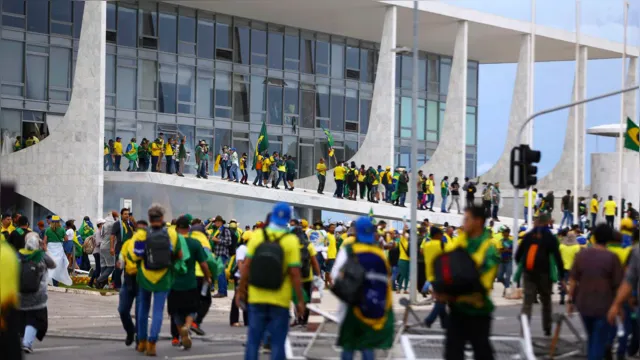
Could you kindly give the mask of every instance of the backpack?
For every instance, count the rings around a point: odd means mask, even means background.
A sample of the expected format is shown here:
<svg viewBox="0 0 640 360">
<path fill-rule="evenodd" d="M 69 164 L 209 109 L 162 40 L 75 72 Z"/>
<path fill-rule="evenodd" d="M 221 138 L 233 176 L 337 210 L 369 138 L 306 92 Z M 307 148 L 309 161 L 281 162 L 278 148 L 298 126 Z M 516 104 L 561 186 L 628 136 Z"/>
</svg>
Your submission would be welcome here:
<svg viewBox="0 0 640 360">
<path fill-rule="evenodd" d="M 266 229 L 262 229 L 264 239 L 262 243 L 258 245 L 252 258 L 249 277 L 249 283 L 254 286 L 259 288 L 271 290 L 276 290 L 280 289 L 284 281 L 284 275 L 283 271 L 284 263 L 284 251 L 280 244 L 281 236 L 270 242 Z"/>
<path fill-rule="evenodd" d="M 82 246 L 85 254 L 92 254 L 95 248 L 95 235 L 92 235 L 85 240 Z"/>
<path fill-rule="evenodd" d="M 385 170 L 385 172 L 383 172 L 381 178 L 381 182 L 383 185 L 387 185 L 389 184 L 388 179 L 387 173 L 388 174 Z"/>
<path fill-rule="evenodd" d="M 159 270 L 169 268 L 172 264 L 172 249 L 170 237 L 166 228 L 161 228 L 163 229 L 153 231 L 148 234 L 145 242 L 144 263 L 145 268 L 149 270 Z"/>
<path fill-rule="evenodd" d="M 331 290 L 337 298 L 351 306 L 357 306 L 363 301 L 363 291 L 366 273 L 364 267 L 360 264 L 356 255 L 354 254 L 351 246 L 347 246 L 346 249 L 348 258 L 338 275 L 333 281 L 333 285 Z"/>
<path fill-rule="evenodd" d="M 482 196 L 484 202 L 485 201 L 491 201 L 492 197 L 491 196 L 491 189 L 487 188 L 488 189 L 485 189 Z"/>
<path fill-rule="evenodd" d="M 38 263 L 24 259 L 23 258 L 21 262 L 20 283 L 20 293 L 33 293 L 37 292 L 40 288 L 40 283 L 44 274 L 42 268 Z"/>
<path fill-rule="evenodd" d="M 479 292 L 484 292 L 485 290 L 480 280 L 480 274 L 478 266 L 470 254 L 464 248 L 456 248 L 455 250 L 441 254 L 435 260 L 433 264 L 435 279 L 432 283 L 433 288 L 436 292 L 454 296 L 466 295 Z M 479 248 L 476 252 L 485 252 L 491 242 L 488 238 Z"/>
</svg>

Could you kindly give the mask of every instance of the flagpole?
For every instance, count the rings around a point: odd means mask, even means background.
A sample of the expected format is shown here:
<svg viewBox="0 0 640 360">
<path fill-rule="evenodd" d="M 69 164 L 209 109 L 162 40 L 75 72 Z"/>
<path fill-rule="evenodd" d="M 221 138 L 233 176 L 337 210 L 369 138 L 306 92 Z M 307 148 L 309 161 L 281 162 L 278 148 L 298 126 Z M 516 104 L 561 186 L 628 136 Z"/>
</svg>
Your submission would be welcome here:
<svg viewBox="0 0 640 360">
<path fill-rule="evenodd" d="M 625 94 L 621 94 L 621 103 L 620 110 L 621 108 L 620 125 L 618 143 L 618 179 L 617 196 L 616 200 L 621 210 L 625 204 L 621 204 L 622 196 L 622 186 L 623 178 L 622 180 L 623 162 L 623 146 L 624 140 L 625 120 L 626 116 L 625 111 Z M 623 12 L 624 16 L 623 37 L 623 46 L 622 65 L 621 84 L 622 88 L 625 88 L 627 48 L 627 36 L 628 10 L 629 4 L 627 0 L 623 0 Z M 619 224 L 620 216 L 615 216 L 616 224 Z"/>
<path fill-rule="evenodd" d="M 528 115 L 530 116 L 534 111 L 534 101 L 535 63 L 536 23 L 536 0 L 531 0 L 531 23 L 530 53 L 529 76 L 529 86 L 528 109 Z M 527 219 L 522 219 L 530 226 L 532 226 L 533 212 L 533 203 L 535 200 L 532 193 L 533 188 L 531 185 L 528 190 L 528 214 Z M 529 145 L 533 148 L 534 133 L 533 122 L 531 122 L 529 126 Z M 513 231 L 517 233 L 519 229 L 514 228 Z"/>
<path fill-rule="evenodd" d="M 579 153 L 578 149 L 579 141 L 579 136 L 584 136 L 579 130 L 580 116 L 583 105 L 578 105 L 574 107 L 574 145 L 573 184 L 573 205 L 571 210 L 573 215 L 573 222 L 571 225 L 575 224 L 578 216 L 578 204 L 577 200 L 578 192 L 578 167 Z M 576 102 L 581 98 L 580 93 L 580 70 L 581 66 L 580 57 L 580 25 L 581 20 L 580 5 L 580 0 L 576 0 L 575 5 L 576 29 L 575 58 L 574 98 L 573 102 Z"/>
<path fill-rule="evenodd" d="M 418 272 L 417 261 L 418 257 L 417 216 L 417 204 L 416 200 L 417 188 L 417 111 L 418 75 L 418 1 L 414 1 L 413 14 L 413 68 L 412 91 L 412 123 L 411 146 L 411 157 L 410 161 L 412 181 L 409 182 L 410 186 L 409 195 L 415 199 L 410 201 L 410 224 L 409 228 L 410 236 L 410 274 L 409 278 L 410 292 L 410 299 L 411 303 L 415 304 L 417 300 L 417 276 Z"/>
</svg>

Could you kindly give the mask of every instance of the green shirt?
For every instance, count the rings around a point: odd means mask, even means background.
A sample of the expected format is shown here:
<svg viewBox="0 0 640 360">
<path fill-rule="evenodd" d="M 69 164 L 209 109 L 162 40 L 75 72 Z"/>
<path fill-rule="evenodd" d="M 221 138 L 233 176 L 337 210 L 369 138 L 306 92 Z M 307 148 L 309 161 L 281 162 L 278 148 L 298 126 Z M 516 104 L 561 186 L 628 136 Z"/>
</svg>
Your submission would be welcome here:
<svg viewBox="0 0 640 360">
<path fill-rule="evenodd" d="M 207 255 L 199 241 L 185 236 L 186 243 L 189 250 L 190 256 L 188 260 L 186 260 L 187 272 L 183 275 L 178 275 L 176 274 L 172 288 L 173 290 L 184 291 L 193 289 L 197 287 L 197 282 L 195 272 L 195 264 L 206 262 L 207 258 Z"/>
<path fill-rule="evenodd" d="M 64 242 L 65 234 L 65 230 L 61 227 L 59 227 L 55 232 L 50 228 L 49 228 L 45 231 L 45 235 L 47 238 L 47 242 L 50 243 L 60 243 Z"/>
<path fill-rule="evenodd" d="M 296 167 L 295 162 L 291 159 L 289 160 L 287 160 L 285 164 L 286 166 L 286 173 L 289 174 L 294 175 L 296 171 Z"/>
</svg>

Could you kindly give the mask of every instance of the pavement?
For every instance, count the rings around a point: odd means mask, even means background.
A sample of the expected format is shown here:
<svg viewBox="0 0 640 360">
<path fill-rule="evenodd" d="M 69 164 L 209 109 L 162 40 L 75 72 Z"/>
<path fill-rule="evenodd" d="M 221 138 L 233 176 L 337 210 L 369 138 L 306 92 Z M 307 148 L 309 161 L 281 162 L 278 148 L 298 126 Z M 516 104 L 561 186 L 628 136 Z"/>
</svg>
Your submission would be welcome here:
<svg viewBox="0 0 640 360">
<path fill-rule="evenodd" d="M 59 292 L 53 289 L 49 294 L 49 331 L 43 342 L 36 342 L 34 346 L 35 352 L 24 359 L 68 359 L 72 358 L 99 359 L 127 359 L 140 357 L 132 347 L 128 348 L 124 346 L 124 334 L 117 310 L 118 296 L 105 296 L 89 293 Z M 167 359 L 242 359 L 244 354 L 244 342 L 246 338 L 246 328 L 237 328 L 229 326 L 229 312 L 233 291 L 227 298 L 215 299 L 202 327 L 206 332 L 205 337 L 193 336 L 194 342 L 193 348 L 187 351 L 171 346 L 169 340 L 169 323 L 166 311 L 161 334 L 161 339 L 158 343 L 158 356 Z M 492 333 L 496 335 L 518 336 L 520 332 L 519 314 L 521 301 L 502 299 L 502 286 L 497 284 L 492 295 L 497 307 L 495 312 Z M 539 308 L 536 304 L 531 323 L 531 330 L 536 342 L 542 346 L 547 346 L 548 340 L 542 339 L 542 334 Z M 323 312 L 336 313 L 339 303 L 330 293 L 325 291 L 318 306 Z M 397 320 L 401 319 L 404 309 L 399 303 L 399 299 L 408 295 L 394 293 L 394 308 Z M 564 326 L 561 335 L 569 345 L 575 347 L 575 340 Z M 419 317 L 424 318 L 432 306 L 413 306 Z M 430 333 L 437 334 L 442 330 L 435 329 Z M 556 304 L 554 311 L 561 311 Z M 581 329 L 575 318 L 573 322 Z M 296 327 L 295 332 L 304 330 Z M 538 353 L 542 354 L 544 349 L 539 349 Z M 558 300 L 556 294 L 554 304 Z"/>
</svg>

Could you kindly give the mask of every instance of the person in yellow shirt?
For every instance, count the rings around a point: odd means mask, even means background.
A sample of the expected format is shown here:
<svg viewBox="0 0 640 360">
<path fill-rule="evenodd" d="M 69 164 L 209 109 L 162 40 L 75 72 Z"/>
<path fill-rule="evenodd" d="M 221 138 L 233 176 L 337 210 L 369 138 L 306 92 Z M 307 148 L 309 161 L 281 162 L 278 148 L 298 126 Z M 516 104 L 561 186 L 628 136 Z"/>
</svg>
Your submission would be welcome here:
<svg viewBox="0 0 640 360">
<path fill-rule="evenodd" d="M 524 205 L 524 223 L 526 224 L 528 220 L 528 216 L 529 206 L 531 203 L 532 209 L 534 205 L 537 198 L 537 188 L 534 188 L 530 193 L 528 189 L 524 191 L 523 195 Z M 530 204 L 530 200 L 531 198 L 531 202 Z"/>
<path fill-rule="evenodd" d="M 316 166 L 317 177 L 318 177 L 319 182 L 317 191 L 319 194 L 323 194 L 324 189 L 326 180 L 326 176 L 327 166 L 326 166 L 324 158 L 321 158 Z"/>
<path fill-rule="evenodd" d="M 166 173 L 168 174 L 172 174 L 173 164 L 174 160 L 173 155 L 174 157 L 174 150 L 173 146 L 174 146 L 176 140 L 172 138 L 169 138 L 167 142 L 164 146 L 164 150 L 166 165 Z"/>
<path fill-rule="evenodd" d="M 590 202 L 589 211 L 590 209 L 591 218 L 591 222 L 590 226 L 595 228 L 597 216 L 599 209 L 599 201 L 597 197 L 597 194 L 593 194 L 593 196 Z"/>
<path fill-rule="evenodd" d="M 427 199 L 426 204 L 425 204 L 428 209 L 433 212 L 433 206 L 435 201 L 434 184 L 434 175 L 430 173 L 425 183 Z"/>
<path fill-rule="evenodd" d="M 338 164 L 334 170 L 334 177 L 336 185 L 336 189 L 334 193 L 334 197 L 341 199 L 343 198 L 344 190 L 345 179 L 346 173 L 347 171 L 342 162 L 338 162 Z"/>
<path fill-rule="evenodd" d="M 159 164 L 162 154 L 163 145 L 159 138 L 154 141 L 153 142 L 150 147 L 151 149 L 151 171 L 154 172 L 158 172 Z"/>
<path fill-rule="evenodd" d="M 114 170 L 117 171 L 121 171 L 121 170 L 120 166 L 123 153 L 123 149 L 121 141 L 121 137 L 117 137 L 115 142 L 113 146 L 114 162 Z"/>
<path fill-rule="evenodd" d="M 426 279 L 425 287 L 423 289 L 423 293 L 429 287 L 431 282 L 435 281 L 435 276 L 433 266 L 435 259 L 444 252 L 447 242 L 441 229 L 436 226 L 432 226 L 430 229 L 430 240 L 428 240 L 423 243 L 422 250 L 424 255 Z M 429 329 L 438 317 L 440 319 L 441 328 L 446 328 L 448 320 L 448 315 L 446 311 L 446 302 L 441 302 L 437 301 L 434 305 L 434 307 L 425 320 L 425 324 Z"/>
<path fill-rule="evenodd" d="M 263 230 L 255 231 L 247 246 L 247 252 L 241 276 L 239 292 L 235 302 L 240 308 L 244 308 L 248 299 L 249 321 L 252 327 L 249 331 L 245 350 L 247 358 L 257 359 L 260 346 L 265 334 L 266 329 L 269 329 L 270 341 L 272 355 L 278 358 L 284 358 L 285 341 L 288 333 L 289 309 L 294 291 L 297 299 L 304 299 L 302 288 L 300 245 L 297 236 L 289 232 L 288 227 L 291 216 L 291 209 L 288 203 L 279 203 L 274 206 L 269 219 L 269 223 Z M 305 301 L 296 301 L 297 314 L 303 314 L 305 310 Z M 279 260 L 271 256 L 276 245 L 281 248 Z M 273 266 L 282 266 L 279 270 Z M 258 324 L 264 324 L 257 328 Z"/>
<path fill-rule="evenodd" d="M 332 283 L 330 276 L 330 274 L 336 259 L 338 247 L 336 237 L 340 235 L 336 235 L 336 224 L 331 223 L 328 228 L 327 233 L 326 240 L 325 238 L 327 249 L 327 259 L 325 264 L 325 268 L 326 276 L 325 281 L 327 286 L 330 287 Z"/>
<path fill-rule="evenodd" d="M 271 166 L 272 162 L 272 158 L 269 156 L 267 152 L 265 152 L 265 153 L 262 160 L 262 171 L 263 181 L 264 187 L 268 187 L 270 171 Z"/>
<path fill-rule="evenodd" d="M 608 200 L 604 203 L 603 208 L 603 213 L 605 217 L 607 225 L 613 228 L 614 224 L 614 220 L 617 212 L 617 203 L 613 200 L 613 196 L 609 195 Z"/>
<path fill-rule="evenodd" d="M 12 223 L 12 218 L 10 214 L 4 214 L 2 217 L 2 221 L 0 225 L 0 233 L 4 233 L 5 239 L 9 239 L 10 234 L 16 229 Z"/>
<path fill-rule="evenodd" d="M 365 199 L 366 191 L 366 170 L 364 165 L 361 165 L 360 169 L 358 171 L 357 175 L 357 179 L 359 190 L 359 195 L 361 200 Z"/>
<path fill-rule="evenodd" d="M 404 293 L 408 295 L 409 274 L 410 268 L 409 245 L 409 234 L 405 232 L 400 238 L 399 244 L 399 255 L 398 266 L 399 270 L 398 281 L 398 285 L 396 293 L 399 294 L 402 289 L 404 283 Z"/>
<path fill-rule="evenodd" d="M 582 248 L 578 242 L 576 233 L 570 230 L 566 235 L 561 242 L 559 246 L 559 250 L 562 258 L 563 264 L 565 270 L 564 275 L 564 283 L 566 284 L 568 280 L 571 268 L 572 269 L 575 258 L 578 253 Z M 561 286 L 560 299 L 560 305 L 565 305 L 566 286 Z"/>
</svg>

